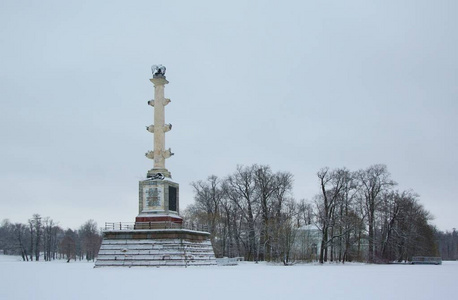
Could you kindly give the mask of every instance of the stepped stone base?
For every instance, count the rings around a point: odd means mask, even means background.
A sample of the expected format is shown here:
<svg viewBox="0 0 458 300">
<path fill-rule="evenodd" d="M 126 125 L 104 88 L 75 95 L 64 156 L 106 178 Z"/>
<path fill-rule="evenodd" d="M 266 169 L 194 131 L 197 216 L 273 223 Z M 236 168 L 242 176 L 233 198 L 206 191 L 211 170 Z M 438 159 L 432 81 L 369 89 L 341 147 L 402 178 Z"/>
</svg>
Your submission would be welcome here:
<svg viewBox="0 0 458 300">
<path fill-rule="evenodd" d="M 149 230 L 115 230 L 105 231 L 101 247 L 94 267 L 117 266 L 123 267 L 144 266 L 154 267 L 167 266 L 209 266 L 216 265 L 216 261 L 213 249 L 209 238 L 210 234 L 206 232 L 196 231 L 184 229 L 153 229 Z"/>
</svg>

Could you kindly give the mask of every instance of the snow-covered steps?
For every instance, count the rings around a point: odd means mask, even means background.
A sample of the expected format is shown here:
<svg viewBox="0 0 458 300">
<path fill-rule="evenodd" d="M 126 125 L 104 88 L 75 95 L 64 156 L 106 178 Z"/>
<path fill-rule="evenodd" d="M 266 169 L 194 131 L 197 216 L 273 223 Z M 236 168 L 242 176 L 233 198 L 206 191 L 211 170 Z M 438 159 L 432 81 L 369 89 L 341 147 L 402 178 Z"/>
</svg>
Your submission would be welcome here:
<svg viewBox="0 0 458 300">
<path fill-rule="evenodd" d="M 207 266 L 216 265 L 215 255 L 209 237 L 209 233 L 205 232 L 182 229 L 157 229 L 155 230 L 115 230 L 105 231 L 101 247 L 99 251 L 95 267 L 113 266 L 121 266 L 125 267 L 142 266 L 156 267 L 165 266 Z"/>
</svg>

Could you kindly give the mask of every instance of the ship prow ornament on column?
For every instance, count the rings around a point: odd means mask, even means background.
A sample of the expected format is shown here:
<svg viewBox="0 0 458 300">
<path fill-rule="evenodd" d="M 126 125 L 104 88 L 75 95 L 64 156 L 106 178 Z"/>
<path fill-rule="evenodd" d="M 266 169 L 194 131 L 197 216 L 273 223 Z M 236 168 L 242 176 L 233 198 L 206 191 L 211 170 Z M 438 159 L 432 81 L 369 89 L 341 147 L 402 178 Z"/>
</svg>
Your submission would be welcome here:
<svg viewBox="0 0 458 300">
<path fill-rule="evenodd" d="M 94 267 L 115 266 L 183 266 L 216 265 L 215 255 L 210 240 L 210 233 L 196 228 L 186 228 L 183 224 L 183 220 L 179 213 L 179 184 L 173 181 L 170 173 L 165 166 L 165 160 L 173 155 L 170 148 L 165 150 L 165 133 L 171 130 L 172 124 L 165 124 L 165 107 L 171 100 L 164 97 L 165 85 L 169 83 L 166 79 L 165 74 L 166 68 L 160 64 L 152 67 L 153 78 L 149 80 L 154 84 L 154 99 L 147 102 L 154 108 L 154 123 L 145 128 L 154 135 L 153 150 L 146 153 L 146 157 L 154 161 L 153 168 L 147 172 L 146 179 L 139 182 L 139 213 L 134 223 L 106 223 L 101 247 Z"/>
</svg>

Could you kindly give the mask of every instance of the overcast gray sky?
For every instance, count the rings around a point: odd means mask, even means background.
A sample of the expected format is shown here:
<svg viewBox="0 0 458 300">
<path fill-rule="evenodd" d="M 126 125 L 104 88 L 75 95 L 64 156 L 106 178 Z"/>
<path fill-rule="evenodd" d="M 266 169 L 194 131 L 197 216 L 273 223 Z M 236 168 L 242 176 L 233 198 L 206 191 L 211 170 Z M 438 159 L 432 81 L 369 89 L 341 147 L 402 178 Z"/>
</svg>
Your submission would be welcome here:
<svg viewBox="0 0 458 300">
<path fill-rule="evenodd" d="M 311 200 L 319 190 L 316 173 L 321 167 L 360 169 L 378 163 L 386 164 L 399 189 L 412 189 L 420 195 L 420 201 L 435 217 L 434 223 L 442 230 L 457 228 L 458 194 L 458 103 L 458 1 L 224 1 L 35 1 L 5 0 L 0 2 L 0 164 L 0 219 L 7 218 L 14 222 L 25 222 L 35 213 L 51 217 L 65 227 L 75 228 L 90 218 L 102 226 L 105 221 L 133 221 L 138 212 L 138 183 L 153 165 L 143 154 L 152 148 L 152 136 L 144 127 L 152 123 L 153 109 L 145 103 L 153 96 L 150 67 L 154 64 L 165 64 L 169 82 L 164 93 L 173 101 L 166 108 L 166 122 L 173 123 L 173 130 L 166 134 L 166 145 L 176 154 L 165 163 L 180 186 L 181 208 L 193 202 L 191 183 L 213 174 L 223 177 L 233 172 L 237 165 L 268 164 L 275 171 L 289 171 L 295 176 L 294 198 Z"/>
</svg>

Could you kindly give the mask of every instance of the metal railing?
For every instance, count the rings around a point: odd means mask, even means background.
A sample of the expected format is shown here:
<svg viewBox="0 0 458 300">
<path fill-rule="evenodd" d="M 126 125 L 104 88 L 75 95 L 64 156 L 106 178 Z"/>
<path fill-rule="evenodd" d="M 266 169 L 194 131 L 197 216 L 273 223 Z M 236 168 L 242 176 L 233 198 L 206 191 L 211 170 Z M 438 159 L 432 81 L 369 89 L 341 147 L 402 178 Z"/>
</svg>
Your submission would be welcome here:
<svg viewBox="0 0 458 300">
<path fill-rule="evenodd" d="M 191 222 L 176 223 L 169 221 L 160 221 L 158 222 L 105 222 L 104 230 L 108 231 L 113 230 L 130 230 L 153 229 L 185 229 L 197 231 L 201 231 L 208 232 L 208 226 L 206 225 L 198 224 Z"/>
<path fill-rule="evenodd" d="M 434 264 L 438 265 L 442 264 L 442 260 L 441 257 L 433 257 L 417 256 L 413 256 L 412 259 L 411 264 Z"/>
</svg>

